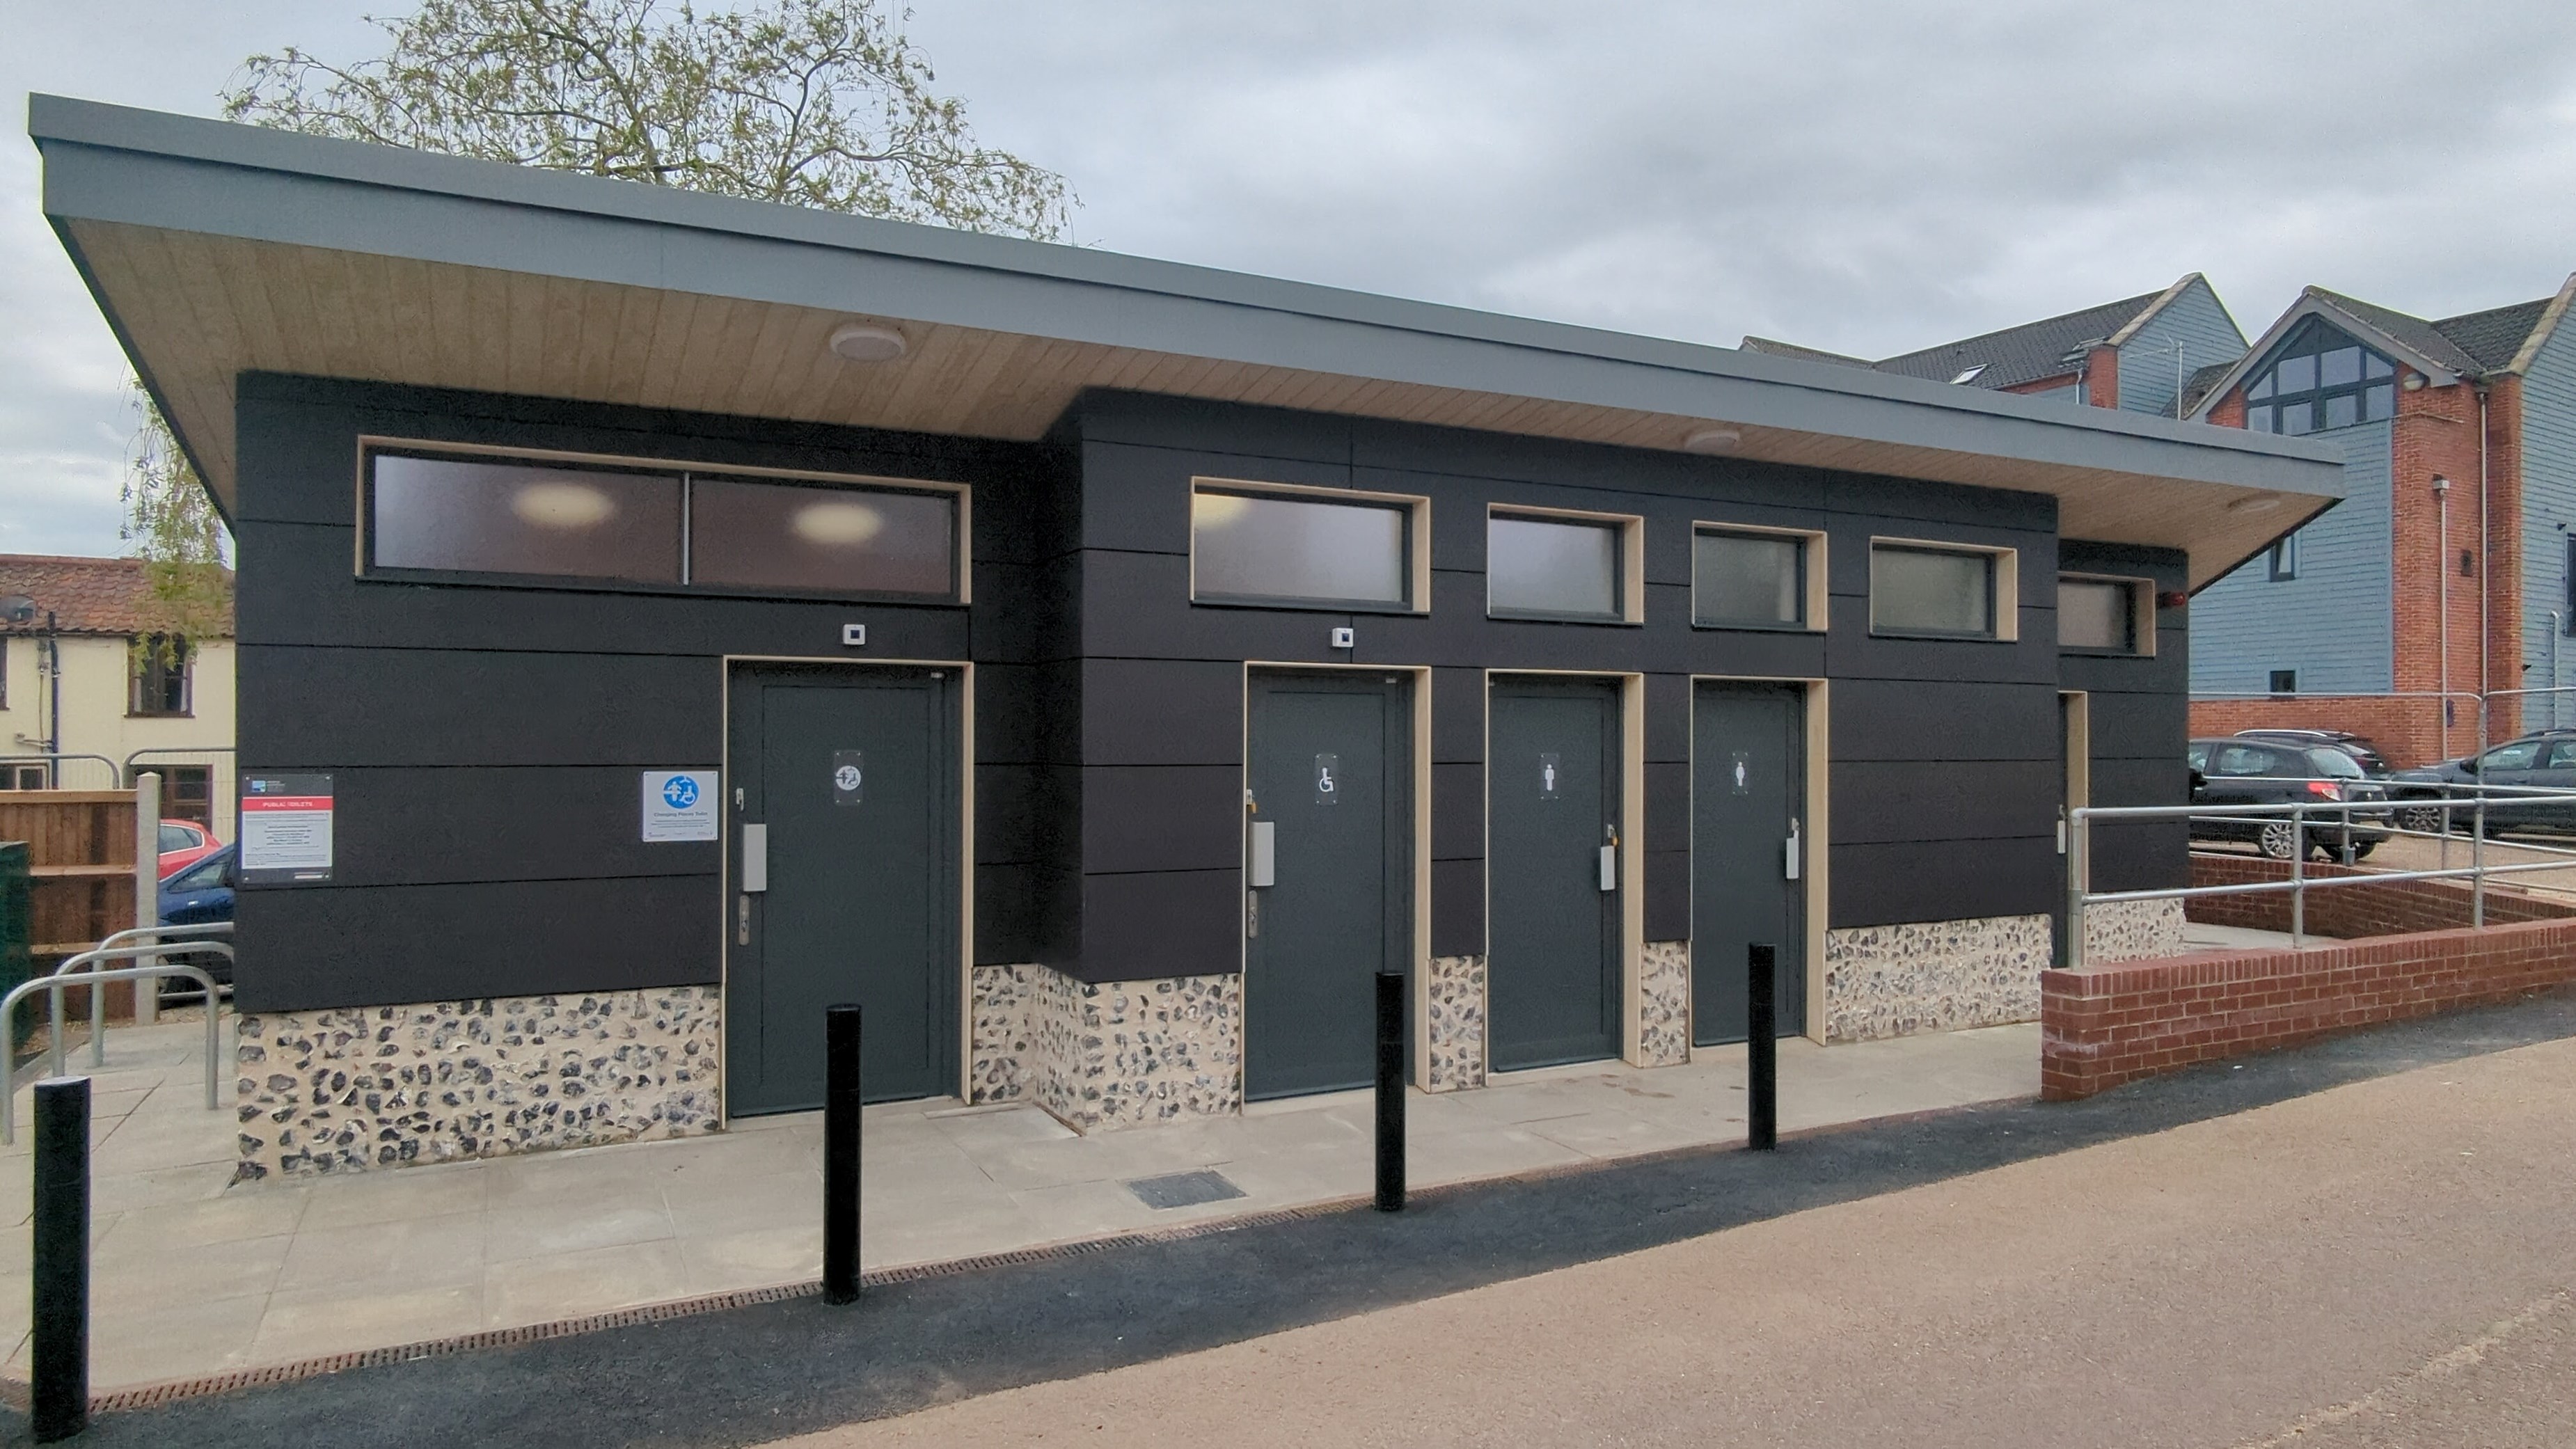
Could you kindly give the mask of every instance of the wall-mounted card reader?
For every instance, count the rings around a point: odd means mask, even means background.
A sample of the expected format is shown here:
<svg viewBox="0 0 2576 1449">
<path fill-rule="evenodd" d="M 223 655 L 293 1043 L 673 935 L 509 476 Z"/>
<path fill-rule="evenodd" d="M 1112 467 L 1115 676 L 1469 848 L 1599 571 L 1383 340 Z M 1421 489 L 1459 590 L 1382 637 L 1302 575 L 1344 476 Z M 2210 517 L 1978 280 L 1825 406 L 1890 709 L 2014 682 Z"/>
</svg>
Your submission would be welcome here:
<svg viewBox="0 0 2576 1449">
<path fill-rule="evenodd" d="M 738 889 L 744 893 L 765 893 L 767 886 L 767 845 L 765 824 L 747 822 L 739 827 L 742 854 Z"/>
<path fill-rule="evenodd" d="M 1249 825 L 1250 854 L 1248 884 L 1254 888 L 1266 888 L 1274 885 L 1276 872 L 1275 847 L 1275 822 L 1255 821 Z"/>
<path fill-rule="evenodd" d="M 842 644 L 847 647 L 864 647 L 867 641 L 865 624 L 847 623 L 842 626 Z"/>
</svg>

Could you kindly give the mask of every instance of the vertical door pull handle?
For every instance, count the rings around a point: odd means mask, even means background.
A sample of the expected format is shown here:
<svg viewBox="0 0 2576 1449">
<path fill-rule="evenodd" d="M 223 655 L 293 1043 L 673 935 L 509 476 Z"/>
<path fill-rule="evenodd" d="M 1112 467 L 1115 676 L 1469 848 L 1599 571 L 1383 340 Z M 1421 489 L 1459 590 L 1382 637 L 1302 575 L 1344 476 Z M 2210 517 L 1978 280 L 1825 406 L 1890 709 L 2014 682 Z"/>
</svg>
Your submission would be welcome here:
<svg viewBox="0 0 2576 1449">
<path fill-rule="evenodd" d="M 1617 857 L 1618 847 L 1614 844 L 1600 846 L 1598 855 L 1599 890 L 1606 893 L 1615 891 L 1617 887 L 1618 867 Z"/>
<path fill-rule="evenodd" d="M 767 888 L 767 874 L 768 856 L 765 823 L 745 823 L 740 826 L 741 862 L 739 889 L 746 894 L 764 893 Z"/>
<path fill-rule="evenodd" d="M 1784 879 L 1795 881 L 1801 878 L 1802 862 L 1802 845 L 1799 820 L 1793 819 L 1790 823 L 1789 833 L 1785 841 L 1784 858 Z"/>
<path fill-rule="evenodd" d="M 1249 847 L 1250 853 L 1248 883 L 1254 889 L 1274 886 L 1276 877 L 1275 840 L 1275 822 L 1253 821 L 1249 828 Z"/>
</svg>

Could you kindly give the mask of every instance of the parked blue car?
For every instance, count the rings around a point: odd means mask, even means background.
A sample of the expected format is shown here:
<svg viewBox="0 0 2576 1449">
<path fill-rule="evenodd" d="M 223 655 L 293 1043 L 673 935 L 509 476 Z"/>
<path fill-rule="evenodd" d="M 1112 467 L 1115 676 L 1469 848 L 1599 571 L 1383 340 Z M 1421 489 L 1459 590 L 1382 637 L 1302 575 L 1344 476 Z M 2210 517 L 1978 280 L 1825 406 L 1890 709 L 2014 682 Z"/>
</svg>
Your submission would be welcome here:
<svg viewBox="0 0 2576 1449">
<path fill-rule="evenodd" d="M 238 844 L 229 844 L 160 882 L 158 919 L 162 925 L 185 925 L 233 921 L 234 917 Z M 233 960 L 219 951 L 175 952 L 167 959 L 199 967 L 220 985 L 231 985 Z M 162 987 L 164 994 L 195 995 L 194 983 L 185 977 L 167 978 Z"/>
</svg>

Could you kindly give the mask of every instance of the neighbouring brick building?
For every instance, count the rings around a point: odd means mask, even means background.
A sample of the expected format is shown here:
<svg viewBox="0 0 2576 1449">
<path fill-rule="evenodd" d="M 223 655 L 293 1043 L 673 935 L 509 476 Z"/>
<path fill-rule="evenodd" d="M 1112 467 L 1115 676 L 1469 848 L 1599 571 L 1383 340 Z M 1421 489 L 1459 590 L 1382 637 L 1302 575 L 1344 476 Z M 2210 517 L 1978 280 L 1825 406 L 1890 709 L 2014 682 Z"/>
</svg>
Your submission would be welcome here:
<svg viewBox="0 0 2576 1449">
<path fill-rule="evenodd" d="M 2204 736 L 2262 724 L 2345 728 L 2373 737 L 2402 765 L 2462 754 L 2480 745 L 2476 695 L 2490 695 L 2489 740 L 2550 723 L 2576 723 L 2576 700 L 2518 691 L 2564 687 L 2576 615 L 2576 335 L 2561 322 L 2576 288 L 2574 276 L 2551 297 L 2430 321 L 2311 286 L 2234 365 L 2203 369 L 2186 393 L 2190 415 L 2225 426 L 2328 437 L 2346 449 L 2348 498 L 2201 592 L 2194 604 L 2193 731 Z M 2431 694 L 2453 690 L 2448 716 Z"/>
</svg>

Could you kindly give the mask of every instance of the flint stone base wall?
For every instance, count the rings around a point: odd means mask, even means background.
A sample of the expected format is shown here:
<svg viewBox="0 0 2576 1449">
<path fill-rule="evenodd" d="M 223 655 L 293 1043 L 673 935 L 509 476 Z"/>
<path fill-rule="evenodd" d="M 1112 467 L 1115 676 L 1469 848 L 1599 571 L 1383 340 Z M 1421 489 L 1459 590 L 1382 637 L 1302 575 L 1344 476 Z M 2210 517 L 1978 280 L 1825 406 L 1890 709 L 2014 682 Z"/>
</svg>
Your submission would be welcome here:
<svg viewBox="0 0 2576 1449">
<path fill-rule="evenodd" d="M 1427 1038 L 1426 1090 L 1435 1093 L 1483 1087 L 1486 1082 L 1486 1051 L 1487 959 L 1484 955 L 1432 957 L 1427 992 Z"/>
<path fill-rule="evenodd" d="M 2184 954 L 2185 902 L 2180 899 L 2158 900 L 2110 902 L 2090 906 L 2084 911 L 2086 962 L 2096 965 Z"/>
<path fill-rule="evenodd" d="M 1844 1042 L 2033 1021 L 2040 1015 L 2039 974 L 2051 965 L 2053 923 L 2046 914 L 1851 928 L 1826 933 L 1824 997 L 1827 1041 Z"/>
<path fill-rule="evenodd" d="M 714 986 L 685 986 L 579 996 L 539 996 L 247 1015 L 238 1018 L 237 1099 L 240 1141 L 236 1180 L 323 1174 L 701 1133 L 719 1128 L 720 991 Z"/>
<path fill-rule="evenodd" d="M 976 1104 L 1029 1100 L 1083 1133 L 1235 1112 L 1242 1104 L 1242 985 L 1240 975 L 1212 975 L 1088 984 L 1039 964 L 977 967 L 973 974 L 970 1081 Z"/>
<path fill-rule="evenodd" d="M 1638 1065 L 1649 1067 L 1679 1065 L 1689 1061 L 1691 1041 L 1692 961 L 1689 941 L 1646 942 L 1641 950 Z"/>
</svg>

